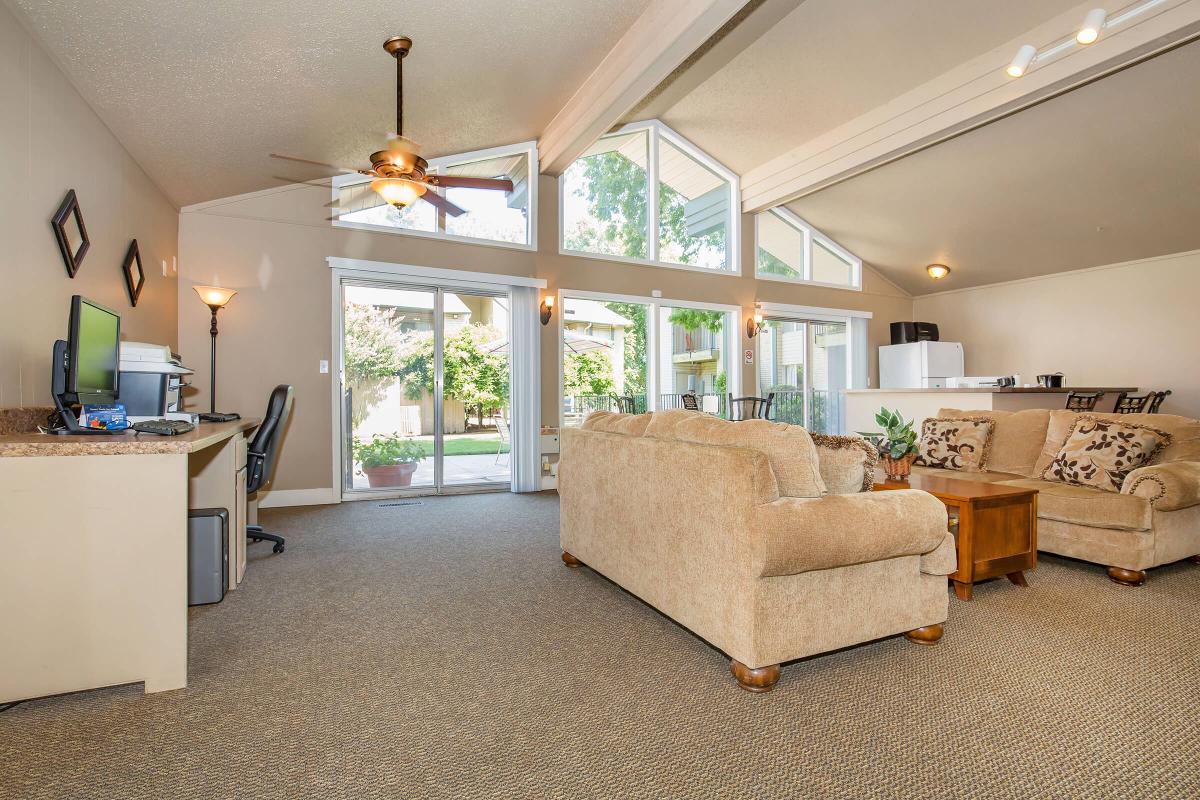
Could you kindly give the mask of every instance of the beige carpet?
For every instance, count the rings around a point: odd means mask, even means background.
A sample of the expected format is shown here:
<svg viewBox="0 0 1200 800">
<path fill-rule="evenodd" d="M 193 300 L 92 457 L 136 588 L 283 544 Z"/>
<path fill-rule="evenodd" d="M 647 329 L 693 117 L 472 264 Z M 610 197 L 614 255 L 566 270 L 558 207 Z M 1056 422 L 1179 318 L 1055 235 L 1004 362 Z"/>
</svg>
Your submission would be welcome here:
<svg viewBox="0 0 1200 800">
<path fill-rule="evenodd" d="M 723 655 L 589 570 L 571 571 L 559 562 L 556 497 L 502 495 L 425 499 L 421 505 L 380 507 L 375 503 L 264 512 L 267 527 L 288 535 L 287 553 L 274 557 L 266 544 L 254 545 L 246 583 L 219 605 L 192 610 L 190 687 L 145 697 L 139 687 L 122 687 L 28 702 L 0 715 L 0 798 L 759 798 L 806 797 L 1107 798 L 1200 796 L 1200 567 L 1184 563 L 1154 571 L 1144 589 L 1118 588 L 1095 567 L 1046 556 L 1024 590 L 1000 581 L 978 587 L 974 603 L 952 602 L 946 637 L 935 649 L 891 639 L 788 665 L 774 693 L 755 697 L 736 688 Z"/>
</svg>

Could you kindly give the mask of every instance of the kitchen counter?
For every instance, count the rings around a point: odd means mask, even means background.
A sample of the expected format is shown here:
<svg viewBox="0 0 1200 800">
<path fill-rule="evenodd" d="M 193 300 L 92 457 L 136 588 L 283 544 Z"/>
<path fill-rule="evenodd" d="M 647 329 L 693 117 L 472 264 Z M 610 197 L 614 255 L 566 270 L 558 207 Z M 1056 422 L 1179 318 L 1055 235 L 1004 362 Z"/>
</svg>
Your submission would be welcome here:
<svg viewBox="0 0 1200 800">
<path fill-rule="evenodd" d="M 846 390 L 846 425 L 848 432 L 873 432 L 879 427 L 873 419 L 880 406 L 895 410 L 907 419 L 913 419 L 918 432 L 924 419 L 937 416 L 940 408 L 952 408 L 967 411 L 1016 411 L 1035 408 L 1060 409 L 1065 407 L 1067 393 L 1072 392 L 1105 392 L 1097 406 L 1097 411 L 1110 411 L 1120 392 L 1137 393 L 1137 387 L 1073 386 L 1060 388 L 1025 387 L 929 388 L 895 389 L 864 389 Z"/>
</svg>

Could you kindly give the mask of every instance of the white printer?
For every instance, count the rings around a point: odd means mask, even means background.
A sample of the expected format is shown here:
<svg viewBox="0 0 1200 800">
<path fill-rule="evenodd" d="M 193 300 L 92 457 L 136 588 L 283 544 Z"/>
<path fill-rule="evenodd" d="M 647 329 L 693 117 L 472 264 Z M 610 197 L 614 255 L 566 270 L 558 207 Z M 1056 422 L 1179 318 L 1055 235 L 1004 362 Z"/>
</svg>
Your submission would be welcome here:
<svg viewBox="0 0 1200 800">
<path fill-rule="evenodd" d="M 181 411 L 181 390 L 186 377 L 194 372 L 181 364 L 180 359 L 171 352 L 168 346 L 139 342 L 121 341 L 119 353 L 119 388 L 118 402 L 124 405 L 130 422 L 160 418 Z"/>
</svg>

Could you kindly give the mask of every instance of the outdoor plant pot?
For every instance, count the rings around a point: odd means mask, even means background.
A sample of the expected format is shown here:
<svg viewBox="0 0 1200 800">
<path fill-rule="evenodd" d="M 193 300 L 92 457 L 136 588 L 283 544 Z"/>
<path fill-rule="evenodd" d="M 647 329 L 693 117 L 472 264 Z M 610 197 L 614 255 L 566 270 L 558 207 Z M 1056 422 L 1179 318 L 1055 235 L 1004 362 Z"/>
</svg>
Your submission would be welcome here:
<svg viewBox="0 0 1200 800">
<path fill-rule="evenodd" d="M 417 463 L 400 463 L 396 464 L 369 467 L 365 466 L 362 469 L 367 478 L 370 488 L 385 488 L 411 485 L 412 476 L 417 468 Z"/>
<path fill-rule="evenodd" d="M 894 481 L 907 481 L 911 472 L 911 468 L 916 456 L 915 454 L 911 453 L 899 459 L 894 459 L 888 456 L 881 456 L 880 460 L 887 478 Z"/>
</svg>

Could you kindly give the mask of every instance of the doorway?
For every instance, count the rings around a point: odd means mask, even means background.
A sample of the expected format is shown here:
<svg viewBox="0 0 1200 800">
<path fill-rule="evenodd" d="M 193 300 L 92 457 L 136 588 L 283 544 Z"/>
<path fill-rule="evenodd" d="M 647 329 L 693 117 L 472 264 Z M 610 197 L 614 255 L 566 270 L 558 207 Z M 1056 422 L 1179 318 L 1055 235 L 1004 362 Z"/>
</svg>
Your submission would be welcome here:
<svg viewBox="0 0 1200 800">
<path fill-rule="evenodd" d="M 511 296 L 508 291 L 466 285 L 406 283 L 343 277 L 339 283 L 341 319 L 339 363 L 336 374 L 341 406 L 340 454 L 342 496 L 392 496 L 509 490 L 512 459 L 510 385 Z"/>
</svg>

